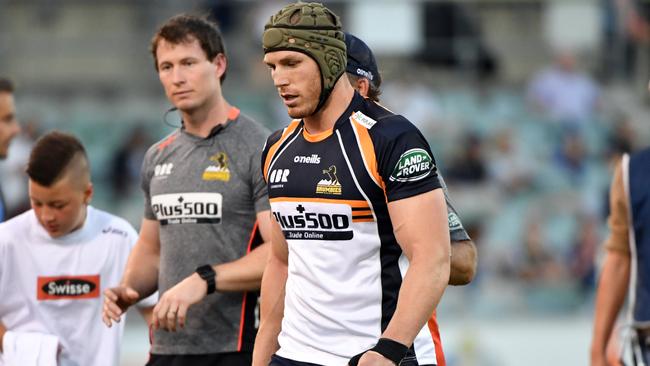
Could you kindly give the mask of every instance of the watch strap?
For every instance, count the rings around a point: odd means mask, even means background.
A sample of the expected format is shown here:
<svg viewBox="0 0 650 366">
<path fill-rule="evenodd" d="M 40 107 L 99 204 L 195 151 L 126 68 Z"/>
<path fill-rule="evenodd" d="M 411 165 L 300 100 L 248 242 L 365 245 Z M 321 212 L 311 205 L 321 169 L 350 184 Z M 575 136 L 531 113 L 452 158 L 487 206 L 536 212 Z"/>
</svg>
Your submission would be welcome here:
<svg viewBox="0 0 650 366">
<path fill-rule="evenodd" d="M 206 281 L 207 285 L 207 294 L 215 293 L 216 289 L 216 273 L 210 264 L 206 264 L 196 268 L 196 273 L 198 273 L 201 278 Z"/>
</svg>

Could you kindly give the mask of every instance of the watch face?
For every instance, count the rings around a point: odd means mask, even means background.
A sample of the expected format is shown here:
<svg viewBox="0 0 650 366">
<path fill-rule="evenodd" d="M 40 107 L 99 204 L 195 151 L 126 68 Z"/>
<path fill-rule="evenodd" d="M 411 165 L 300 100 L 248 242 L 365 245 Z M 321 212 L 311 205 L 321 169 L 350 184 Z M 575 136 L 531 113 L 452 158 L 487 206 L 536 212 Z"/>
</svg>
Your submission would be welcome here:
<svg viewBox="0 0 650 366">
<path fill-rule="evenodd" d="M 201 277 L 212 276 L 216 275 L 213 269 L 210 265 L 204 265 L 199 267 L 198 267 L 196 271 L 200 274 Z"/>
<path fill-rule="evenodd" d="M 210 294 L 216 291 L 216 281 L 215 279 L 216 273 L 213 268 L 209 265 L 204 265 L 197 268 L 196 271 L 202 279 L 207 282 L 207 294 Z"/>
</svg>

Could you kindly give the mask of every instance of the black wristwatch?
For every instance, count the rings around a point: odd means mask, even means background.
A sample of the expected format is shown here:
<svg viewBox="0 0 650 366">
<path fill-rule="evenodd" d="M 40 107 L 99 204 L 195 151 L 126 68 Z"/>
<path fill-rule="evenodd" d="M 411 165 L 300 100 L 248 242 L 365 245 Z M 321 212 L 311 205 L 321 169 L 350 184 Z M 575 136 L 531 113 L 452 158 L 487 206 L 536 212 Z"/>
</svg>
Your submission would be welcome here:
<svg viewBox="0 0 650 366">
<path fill-rule="evenodd" d="M 211 265 L 206 264 L 196 268 L 196 273 L 198 273 L 201 278 L 206 281 L 207 285 L 207 294 L 215 293 L 216 289 L 216 273 Z"/>
</svg>

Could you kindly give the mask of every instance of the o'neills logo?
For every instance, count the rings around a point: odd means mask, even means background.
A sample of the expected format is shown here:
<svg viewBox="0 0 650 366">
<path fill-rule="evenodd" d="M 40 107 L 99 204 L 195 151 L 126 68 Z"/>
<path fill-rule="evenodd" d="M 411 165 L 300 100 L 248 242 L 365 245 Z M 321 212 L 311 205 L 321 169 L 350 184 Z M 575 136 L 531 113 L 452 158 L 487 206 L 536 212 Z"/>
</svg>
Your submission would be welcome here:
<svg viewBox="0 0 650 366">
<path fill-rule="evenodd" d="M 43 300 L 72 299 L 82 299 L 95 298 L 99 297 L 100 287 L 100 275 L 87 275 L 85 276 L 61 276 L 45 277 L 39 276 L 37 280 L 37 300 Z"/>
<path fill-rule="evenodd" d="M 296 156 L 294 157 L 294 161 L 295 163 L 316 164 L 320 164 L 321 159 L 320 156 L 316 154 L 312 154 L 311 156 Z"/>
</svg>

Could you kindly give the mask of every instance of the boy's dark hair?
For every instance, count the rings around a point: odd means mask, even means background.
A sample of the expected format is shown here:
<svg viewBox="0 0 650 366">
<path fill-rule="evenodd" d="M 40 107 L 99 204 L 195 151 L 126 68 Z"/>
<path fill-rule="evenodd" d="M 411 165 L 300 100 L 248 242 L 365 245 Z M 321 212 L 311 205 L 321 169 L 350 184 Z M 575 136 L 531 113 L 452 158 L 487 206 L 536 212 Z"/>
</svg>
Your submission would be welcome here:
<svg viewBox="0 0 650 366">
<path fill-rule="evenodd" d="M 193 38 L 197 40 L 210 62 L 219 54 L 226 56 L 225 48 L 221 33 L 217 24 L 203 17 L 185 14 L 181 14 L 173 17 L 166 21 L 153 36 L 150 49 L 154 60 L 155 69 L 158 70 L 157 57 L 156 52 L 161 39 L 173 44 L 179 44 L 187 42 L 191 42 Z M 220 78 L 221 83 L 225 81 L 226 71 Z"/>
<path fill-rule="evenodd" d="M 15 92 L 14 91 L 14 86 L 13 82 L 9 79 L 8 78 L 0 77 L 0 92 L 11 93 Z"/>
<path fill-rule="evenodd" d="M 38 139 L 31 151 L 27 167 L 26 172 L 30 179 L 42 186 L 49 187 L 60 179 L 73 159 L 80 153 L 87 162 L 87 154 L 81 142 L 74 136 L 61 132 L 55 131 L 47 134 Z"/>
</svg>

